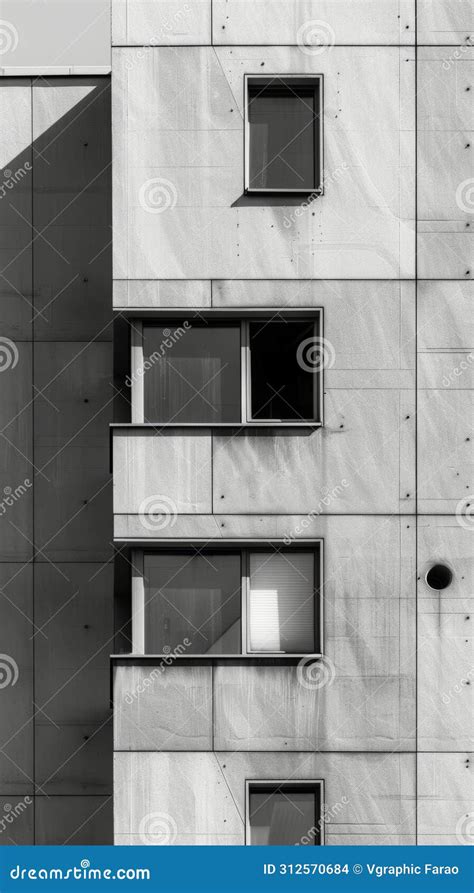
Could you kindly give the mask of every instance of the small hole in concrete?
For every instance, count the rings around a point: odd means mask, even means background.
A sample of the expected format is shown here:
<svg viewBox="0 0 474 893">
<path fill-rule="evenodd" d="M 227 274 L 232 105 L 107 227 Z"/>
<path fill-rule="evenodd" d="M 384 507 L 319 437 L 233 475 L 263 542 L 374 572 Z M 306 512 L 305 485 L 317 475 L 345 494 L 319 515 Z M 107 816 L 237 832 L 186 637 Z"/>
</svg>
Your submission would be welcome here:
<svg viewBox="0 0 474 893">
<path fill-rule="evenodd" d="M 435 564 L 427 573 L 425 578 L 429 587 L 434 590 L 442 590 L 446 588 L 451 584 L 453 577 L 451 569 L 445 565 L 439 564 Z"/>
</svg>

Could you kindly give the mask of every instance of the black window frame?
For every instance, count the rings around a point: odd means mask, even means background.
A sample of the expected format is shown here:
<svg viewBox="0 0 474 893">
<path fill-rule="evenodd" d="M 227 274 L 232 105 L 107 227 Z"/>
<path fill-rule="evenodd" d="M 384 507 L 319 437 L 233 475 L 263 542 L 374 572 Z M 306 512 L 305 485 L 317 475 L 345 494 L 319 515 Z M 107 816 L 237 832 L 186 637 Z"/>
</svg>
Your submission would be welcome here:
<svg viewBox="0 0 474 893">
<path fill-rule="evenodd" d="M 139 550 L 141 557 L 134 556 L 133 566 L 140 570 L 143 583 L 143 624 L 143 640 L 145 644 L 145 656 L 165 657 L 167 652 L 152 653 L 146 650 L 147 634 L 147 613 L 145 563 L 146 555 L 157 553 L 179 555 L 186 557 L 195 555 L 230 554 L 240 556 L 241 577 L 240 600 L 240 651 L 232 654 L 185 652 L 184 657 L 194 659 L 249 658 L 300 658 L 313 657 L 317 659 L 323 657 L 324 623 L 324 539 L 318 538 L 299 542 L 289 546 L 282 543 L 260 542 L 240 544 L 224 541 L 218 544 L 207 544 L 204 548 L 193 544 L 173 543 L 156 545 Z M 249 605 L 249 579 L 250 555 L 259 553 L 274 554 L 286 553 L 294 555 L 298 553 L 313 553 L 314 640 L 314 651 L 307 652 L 265 651 L 250 650 Z"/>
<path fill-rule="evenodd" d="M 323 815 L 324 813 L 324 779 L 312 779 L 308 780 L 296 779 L 294 781 L 269 779 L 245 779 L 245 846 L 252 846 L 251 835 L 252 830 L 251 821 L 250 799 L 252 793 L 261 793 L 265 792 L 274 793 L 286 791 L 296 793 L 312 791 L 315 796 L 314 828 L 317 829 L 317 835 L 314 835 L 313 844 L 309 845 L 324 846 L 325 840 Z"/>
<path fill-rule="evenodd" d="M 246 73 L 244 77 L 244 195 L 281 195 L 294 196 L 323 195 L 324 191 L 323 173 L 324 149 L 324 75 L 319 73 L 275 74 L 256 74 Z M 318 111 L 315 117 L 313 130 L 314 150 L 313 185 L 300 188 L 270 187 L 254 187 L 250 185 L 251 180 L 250 161 L 250 132 L 249 109 L 251 101 L 249 95 L 250 88 L 261 85 L 263 91 L 266 87 L 277 86 L 278 82 L 287 88 L 292 84 L 296 86 L 313 86 L 315 94 L 318 98 Z"/>
</svg>

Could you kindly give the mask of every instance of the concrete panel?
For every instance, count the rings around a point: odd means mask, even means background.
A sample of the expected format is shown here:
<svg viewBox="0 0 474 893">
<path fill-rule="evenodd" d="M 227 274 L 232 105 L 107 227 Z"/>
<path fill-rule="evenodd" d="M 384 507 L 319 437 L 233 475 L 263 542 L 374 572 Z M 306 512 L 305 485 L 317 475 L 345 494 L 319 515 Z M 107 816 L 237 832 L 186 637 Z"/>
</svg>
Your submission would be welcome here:
<svg viewBox="0 0 474 893">
<path fill-rule="evenodd" d="M 33 638 L 33 630 L 32 565 L 6 564 L 0 563 L 0 666 L 2 687 L 0 693 L 1 714 L 0 765 L 0 790 L 3 795 L 21 795 L 33 793 Z"/>
<path fill-rule="evenodd" d="M 51 720 L 48 724 L 36 726 L 35 740 L 35 779 L 37 793 L 49 795 L 55 794 L 68 795 L 90 794 L 101 795 L 111 793 L 111 780 L 112 724 L 111 719 L 96 727 L 87 725 L 58 725 Z"/>
<path fill-rule="evenodd" d="M 34 844 L 34 813 L 33 798 L 28 795 L 24 797 L 8 797 L 0 796 L 0 846 L 29 846 Z"/>
<path fill-rule="evenodd" d="M 472 596 L 473 563 L 472 550 L 472 531 L 462 518 L 432 518 L 418 519 L 418 704 L 419 750 L 438 751 L 449 750 L 458 751 L 469 748 L 472 741 L 472 715 L 474 679 L 472 652 L 472 619 L 474 607 Z M 453 573 L 453 583 L 443 591 L 431 591 L 425 580 L 426 571 L 437 562 L 448 564 Z"/>
<path fill-rule="evenodd" d="M 447 61 L 453 58 L 462 58 L 466 44 L 473 40 L 473 17 L 471 0 L 429 0 L 418 0 L 417 15 L 417 36 L 419 44 L 444 45 L 452 44 L 458 45 L 457 52 L 452 50 L 446 55 Z"/>
<path fill-rule="evenodd" d="M 471 265 L 473 246 L 471 223 L 472 205 L 469 190 L 472 186 L 472 133 L 474 122 L 471 88 L 474 72 L 474 51 L 472 47 L 463 46 L 456 55 L 449 47 L 421 47 L 418 54 L 418 196 L 419 200 L 418 249 L 419 264 L 418 273 L 421 278 L 457 279 L 464 280 L 472 277 Z"/>
<path fill-rule="evenodd" d="M 418 754 L 418 844 L 435 846 L 446 845 L 472 845 L 472 800 L 474 792 L 472 776 L 472 753 L 460 753 Z"/>
<path fill-rule="evenodd" d="M 298 0 L 256 0 L 250 5 L 247 0 L 213 0 L 213 44 L 268 44 L 299 45 L 304 53 L 311 53 L 311 43 L 314 43 L 313 54 L 317 56 L 321 53 L 320 45 L 349 44 L 413 44 L 415 32 L 415 6 L 413 0 L 367 0 Z"/>
<path fill-rule="evenodd" d="M 32 553 L 32 494 L 36 470 L 32 460 L 32 405 L 34 397 L 31 386 L 32 374 L 31 343 L 25 342 L 15 343 L 8 339 L 0 341 L 0 350 L 2 369 L 2 396 L 0 410 L 0 559 L 14 561 L 29 560 Z"/>
<path fill-rule="evenodd" d="M 465 352 L 474 345 L 474 321 L 471 310 L 474 297 L 474 283 L 468 282 L 429 281 L 417 283 L 418 341 L 418 352 L 427 351 Z"/>
<path fill-rule="evenodd" d="M 114 283 L 114 292 L 113 301 L 114 309 L 131 308 L 149 309 L 172 308 L 198 308 L 211 306 L 211 281 L 199 280 L 175 280 L 161 281 L 135 280 L 129 281 L 117 279 Z"/>
<path fill-rule="evenodd" d="M 292 434 L 282 430 L 235 435 L 214 433 L 213 437 L 214 513 L 289 513 L 319 511 L 332 513 L 395 512 L 412 513 L 414 509 L 414 488 L 413 397 L 408 379 L 404 379 L 405 388 L 399 390 L 400 378 L 380 375 L 363 376 L 360 388 L 354 375 L 339 379 L 332 369 L 326 374 L 324 427 L 311 433 Z M 338 492 L 338 498 L 323 502 L 331 492 Z"/>
<path fill-rule="evenodd" d="M 163 661 L 155 665 L 133 666 L 116 666 L 114 672 L 114 749 L 131 751 L 176 750 L 200 751 L 212 749 L 212 668 L 204 666 L 167 666 Z"/>
<path fill-rule="evenodd" d="M 413 194 L 414 150 L 414 70 L 412 49 L 370 49 L 338 47 L 313 59 L 295 47 L 202 48 L 151 49 L 138 67 L 130 66 L 134 51 L 120 48 L 114 52 L 115 91 L 114 118 L 115 175 L 114 202 L 117 235 L 114 266 L 116 278 L 144 279 L 171 278 L 368 278 L 414 277 Z M 325 143 L 326 193 L 305 210 L 299 201 L 280 202 L 243 197 L 243 150 L 242 89 L 244 72 L 263 70 L 274 72 L 322 72 L 325 76 Z M 166 211 L 157 214 L 146 200 L 151 181 L 162 190 Z"/>
<path fill-rule="evenodd" d="M 8 121 L 8 128 L 4 129 L 0 150 L 0 231 L 1 235 L 0 264 L 0 328 L 3 336 L 15 339 L 25 339 L 30 338 L 32 311 L 31 262 L 31 248 L 32 234 L 30 229 L 32 172 L 31 88 L 29 79 L 2 79 L 0 85 L 0 116 L 3 121 Z"/>
<path fill-rule="evenodd" d="M 44 712 L 39 712 L 35 720 L 38 725 L 50 724 L 51 720 L 57 723 L 101 724 L 109 714 L 110 690 L 109 655 L 113 647 L 113 603 L 111 597 L 113 586 L 113 564 L 55 564 L 35 562 L 35 621 L 38 631 L 35 640 L 35 689 L 37 702 Z"/>
<path fill-rule="evenodd" d="M 205 45 L 211 43 L 211 0 L 187 0 L 186 4 L 178 0 L 112 0 L 112 45 L 140 46 L 145 45 L 153 46 L 170 45 Z M 134 66 L 139 66 L 147 50 L 140 50 L 132 56 Z"/>
<path fill-rule="evenodd" d="M 35 805 L 36 813 L 35 819 L 36 845 L 108 845 L 112 843 L 112 836 L 111 832 L 113 820 L 112 809 L 112 798 L 108 796 L 71 796 L 51 797 L 37 796 Z"/>
<path fill-rule="evenodd" d="M 202 844 L 243 844 L 245 840 L 245 781 L 250 778 L 289 779 L 325 779 L 326 804 L 334 816 L 326 826 L 327 843 L 331 844 L 333 834 L 344 838 L 345 844 L 358 843 L 357 835 L 365 835 L 369 844 L 396 843 L 401 835 L 414 844 L 414 821 L 413 808 L 415 769 L 413 755 L 317 754 L 249 754 L 121 753 L 115 755 L 115 843 L 141 844 L 166 843 L 197 845 Z"/>
<path fill-rule="evenodd" d="M 153 429 L 116 429 L 113 436 L 114 498 L 114 513 L 142 514 L 145 527 L 159 536 L 162 528 L 174 523 L 176 513 L 194 514 L 212 512 L 211 479 L 212 470 L 211 449 L 211 436 L 208 430 L 188 432 L 184 429 L 172 433 L 164 431 L 158 433 Z M 153 519 L 153 512 L 166 514 L 169 518 L 165 524 L 160 517 Z"/>
</svg>

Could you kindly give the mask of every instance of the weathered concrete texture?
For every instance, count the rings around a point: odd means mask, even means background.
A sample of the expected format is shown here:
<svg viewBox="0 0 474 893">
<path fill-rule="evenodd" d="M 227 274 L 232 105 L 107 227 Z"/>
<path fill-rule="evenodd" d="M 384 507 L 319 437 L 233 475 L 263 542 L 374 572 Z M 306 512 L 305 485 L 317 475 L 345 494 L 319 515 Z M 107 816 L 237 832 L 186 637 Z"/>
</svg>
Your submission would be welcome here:
<svg viewBox="0 0 474 893">
<path fill-rule="evenodd" d="M 325 803 L 334 816 L 325 828 L 327 844 L 385 844 L 414 843 L 414 818 L 413 809 L 415 770 L 413 755 L 339 754 L 232 754 L 162 753 L 120 753 L 115 755 L 115 843 L 146 845 L 164 841 L 153 835 L 153 816 L 159 814 L 167 820 L 167 827 L 158 829 L 175 845 L 242 845 L 245 841 L 245 780 L 250 779 L 325 779 Z"/>
<path fill-rule="evenodd" d="M 0 784 L 0 793 L 6 795 L 24 795 L 33 793 L 33 626 L 32 622 L 33 608 L 33 577 L 31 564 L 16 564 L 0 563 L 0 662 L 2 669 L 2 683 L 10 681 L 15 684 L 3 684 L 1 692 Z"/>
<path fill-rule="evenodd" d="M 347 278 L 411 278 L 414 274 L 414 66 L 412 49 L 339 47 L 313 58 L 295 47 L 179 48 L 152 48 L 134 65 L 134 49 L 114 50 L 115 274 L 116 279 L 281 277 L 290 279 L 318 277 Z M 300 200 L 282 202 L 243 197 L 243 73 L 263 71 L 325 74 L 325 194 L 302 212 Z M 150 213 L 149 181 L 158 179 L 167 208 L 163 213 Z"/>
<path fill-rule="evenodd" d="M 466 519 L 459 517 L 433 517 L 418 520 L 418 701 L 419 749 L 429 751 L 461 751 L 471 746 L 474 675 L 472 652 L 473 601 L 472 596 L 473 563 L 472 548 L 472 529 Z M 444 591 L 432 591 L 426 583 L 425 576 L 430 567 L 437 562 L 447 563 L 453 573 L 453 583 Z"/>
<path fill-rule="evenodd" d="M 444 45 L 455 45 L 462 59 L 465 45 L 474 40 L 472 1 L 468 0 L 418 0 L 417 13 L 417 34 L 419 44 Z"/>
<path fill-rule="evenodd" d="M 169 750 L 208 751 L 212 749 L 212 703 L 213 699 L 212 668 L 208 666 L 168 667 L 158 662 L 155 666 L 116 666 L 114 672 L 114 746 L 116 750 L 147 751 Z"/>
<path fill-rule="evenodd" d="M 302 52 L 311 53 L 310 43 L 319 41 L 322 45 L 355 44 L 413 44 L 415 32 L 415 0 L 329 0 L 256 0 L 250 4 L 245 0 L 213 0 L 213 44 L 266 44 L 301 45 Z M 312 51 L 317 57 L 322 51 L 317 45 Z"/>
<path fill-rule="evenodd" d="M 112 45 L 144 46 L 179 45 L 205 45 L 211 43 L 211 0 L 188 0 L 184 3 L 180 0 L 112 0 Z M 141 58 L 144 49 L 136 51 L 136 65 Z"/>
<path fill-rule="evenodd" d="M 419 753 L 418 758 L 418 845 L 468 845 L 473 841 L 469 831 L 472 818 L 472 800 L 473 794 L 472 767 L 473 753 Z"/>
<path fill-rule="evenodd" d="M 113 291 L 113 301 L 114 309 L 134 308 L 158 310 L 162 308 L 194 308 L 211 307 L 211 280 L 170 280 L 166 281 L 130 280 L 115 280 Z"/>
<path fill-rule="evenodd" d="M 32 366 L 32 349 L 30 341 L 14 342 L 1 340 L 0 345 L 2 368 L 2 396 L 0 406 L 0 559 L 8 561 L 26 561 L 31 558 L 33 532 L 32 515 L 34 470 L 32 466 L 33 453 L 32 438 L 32 392 L 31 388 Z"/>
<path fill-rule="evenodd" d="M 24 846 L 33 844 L 34 834 L 34 802 L 32 797 L 26 795 L 25 797 L 11 796 L 8 797 L 0 796 L 0 846 Z"/>
<path fill-rule="evenodd" d="M 474 118 L 472 98 L 472 87 L 474 76 L 474 48 L 463 45 L 462 52 L 455 54 L 451 46 L 437 48 L 421 47 L 418 53 L 418 184 L 419 210 L 418 235 L 418 276 L 427 279 L 468 279 L 472 277 L 473 232 L 472 227 L 472 134 Z"/>
<path fill-rule="evenodd" d="M 104 845 L 112 843 L 112 825 L 113 821 L 112 796 L 41 796 L 37 795 L 35 799 L 35 832 L 37 845 Z"/>
<path fill-rule="evenodd" d="M 415 610 L 414 590 L 415 554 L 415 529 L 411 518 L 331 517 L 312 519 L 225 517 L 224 537 L 260 536 L 266 540 L 303 531 L 305 537 L 324 538 L 324 650 L 330 669 L 322 668 L 322 685 L 311 684 L 310 673 L 297 671 L 295 667 L 268 667 L 216 665 L 211 688 L 210 668 L 172 666 L 159 673 L 159 664 L 119 666 L 116 671 L 114 691 L 115 749 L 180 750 L 211 749 L 210 739 L 221 750 L 357 750 L 412 749 L 414 744 Z M 136 693 L 140 682 L 144 691 Z"/>
<path fill-rule="evenodd" d="M 473 453 L 472 444 L 474 345 L 471 310 L 474 287 L 472 283 L 426 282 L 418 285 L 418 485 L 419 511 L 427 513 L 466 513 L 466 499 L 472 492 Z"/>
</svg>

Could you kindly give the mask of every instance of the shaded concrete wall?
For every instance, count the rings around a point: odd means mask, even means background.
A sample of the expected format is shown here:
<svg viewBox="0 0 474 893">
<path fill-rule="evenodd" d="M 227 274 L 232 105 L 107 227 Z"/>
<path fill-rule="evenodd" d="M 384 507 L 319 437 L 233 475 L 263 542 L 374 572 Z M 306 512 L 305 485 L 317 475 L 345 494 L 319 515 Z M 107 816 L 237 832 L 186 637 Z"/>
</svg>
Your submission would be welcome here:
<svg viewBox="0 0 474 893">
<path fill-rule="evenodd" d="M 462 843 L 470 774 L 472 663 L 472 559 L 468 546 L 472 489 L 472 331 L 470 327 L 472 295 L 472 23 L 469 3 L 462 0 L 363 3 L 327 2 L 214 0 L 162 4 L 117 0 L 113 5 L 115 218 L 114 303 L 116 311 L 205 308 L 324 306 L 325 335 L 335 347 L 335 363 L 326 373 L 325 428 L 308 436 L 263 435 L 116 430 L 114 437 L 115 537 L 120 542 L 152 544 L 154 536 L 139 513 L 142 498 L 160 493 L 175 502 L 178 514 L 171 528 L 160 530 L 160 542 L 233 537 L 282 537 L 344 477 L 350 483 L 310 526 L 314 536 L 324 535 L 330 580 L 327 590 L 327 648 L 337 673 L 330 687 L 300 692 L 292 667 L 225 666 L 172 666 L 137 700 L 126 703 L 154 667 L 121 660 L 115 674 L 115 825 L 117 842 L 159 842 L 145 833 L 154 812 L 172 816 L 167 843 L 243 843 L 243 795 L 245 778 L 325 777 L 329 806 L 351 789 L 347 815 L 328 829 L 329 843 Z M 325 73 L 325 195 L 300 214 L 298 204 L 245 199 L 242 195 L 243 172 L 242 75 L 253 71 Z M 155 178 L 167 185 L 168 211 L 155 215 L 144 206 L 142 186 Z M 438 559 L 452 567 L 454 584 L 442 594 L 426 585 L 425 572 Z M 317 33 L 328 48 L 306 46 L 316 19 L 326 26 Z M 354 592 L 368 592 L 370 620 Z M 400 660 L 390 663 L 391 649 L 407 656 L 406 676 Z M 353 793 L 353 776 L 372 780 Z"/>
<path fill-rule="evenodd" d="M 1 371 L 1 499 L 13 492 L 13 505 L 5 504 L 0 521 L 0 651 L 18 671 L 18 680 L 0 689 L 1 730 L 0 761 L 0 814 L 28 799 L 25 810 L 0 835 L 0 844 L 106 843 L 111 839 L 111 751 L 108 660 L 113 634 L 113 584 L 108 456 L 108 423 L 111 419 L 112 371 L 110 261 L 110 82 L 108 78 L 3 79 L 0 83 L 3 129 L 0 163 L 6 180 L 16 181 L 0 200 L 1 254 L 0 329 L 2 348 L 17 359 Z M 27 480 L 24 493 L 15 498 L 15 490 Z"/>
</svg>

